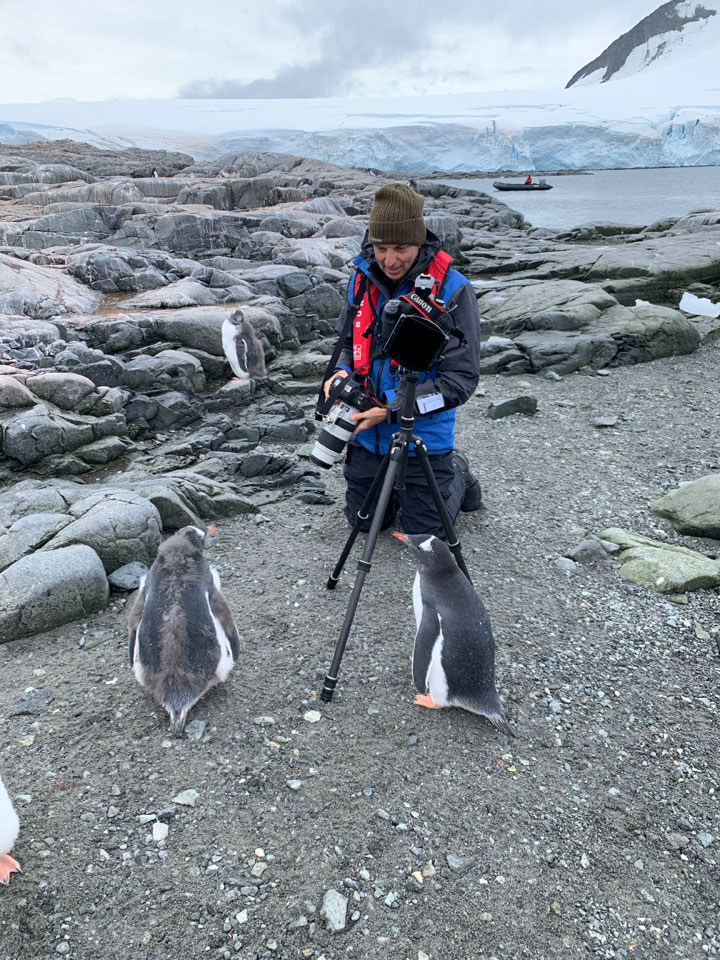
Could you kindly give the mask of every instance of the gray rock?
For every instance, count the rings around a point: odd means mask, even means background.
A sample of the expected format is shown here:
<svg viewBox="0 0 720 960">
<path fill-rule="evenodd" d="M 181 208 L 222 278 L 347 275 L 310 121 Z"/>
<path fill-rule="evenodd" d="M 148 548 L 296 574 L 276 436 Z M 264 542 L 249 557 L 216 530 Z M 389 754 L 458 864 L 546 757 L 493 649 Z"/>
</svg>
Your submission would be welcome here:
<svg viewBox="0 0 720 960">
<path fill-rule="evenodd" d="M 133 561 L 118 568 L 109 574 L 108 579 L 111 588 L 118 591 L 129 592 L 138 589 L 141 581 L 145 577 L 149 571 L 149 567 L 144 563 Z"/>
<path fill-rule="evenodd" d="M 205 378 L 201 363 L 194 356 L 179 350 L 163 350 L 153 356 L 141 355 L 126 364 L 123 382 L 133 390 L 144 391 L 157 388 L 165 388 L 186 393 L 200 392 L 205 386 Z"/>
<path fill-rule="evenodd" d="M 618 544 L 620 548 L 619 558 L 623 565 L 619 573 L 629 580 L 664 594 L 680 594 L 687 591 L 720 586 L 720 563 L 689 549 L 655 540 L 617 528 L 609 528 L 599 533 L 599 537 Z"/>
<path fill-rule="evenodd" d="M 330 889 L 324 895 L 320 911 L 320 916 L 325 922 L 327 930 L 332 933 L 338 933 L 345 929 L 346 925 L 346 920 L 348 899 L 336 890 Z"/>
<path fill-rule="evenodd" d="M 446 856 L 447 864 L 453 872 L 460 875 L 464 875 L 471 871 L 475 866 L 476 862 L 473 858 L 459 855 L 449 852 Z"/>
<path fill-rule="evenodd" d="M 24 556 L 41 547 L 56 534 L 71 522 L 71 518 L 63 513 L 34 512 L 17 518 L 6 530 L 0 527 L 0 570 L 4 569 Z"/>
<path fill-rule="evenodd" d="M 591 539 L 585 539 L 575 546 L 566 552 L 565 557 L 572 560 L 576 563 L 592 563 L 607 560 L 608 554 L 597 540 Z"/>
<path fill-rule="evenodd" d="M 36 552 L 17 561 L 0 574 L 0 643 L 52 629 L 70 621 L 104 609 L 107 602 L 109 590 L 102 562 L 94 550 L 82 543 L 49 552 Z"/>
<path fill-rule="evenodd" d="M 29 390 L 17 376 L 0 375 L 0 409 L 15 409 L 31 407 L 37 402 L 35 395 Z"/>
<path fill-rule="evenodd" d="M 577 565 L 575 561 L 567 557 L 560 557 L 553 560 L 553 566 L 559 571 L 569 576 L 577 571 Z"/>
<path fill-rule="evenodd" d="M 524 395 L 496 404 L 490 404 L 487 411 L 486 416 L 491 419 L 498 419 L 515 414 L 523 414 L 529 416 L 533 416 L 537 411 L 537 398 L 530 395 Z"/>
<path fill-rule="evenodd" d="M 154 560 L 161 538 L 161 521 L 158 511 L 148 500 L 129 490 L 110 489 L 105 492 L 92 492 L 72 504 L 69 513 L 73 520 L 41 548 L 49 552 L 73 544 L 85 544 L 92 547 L 101 560 L 106 571 L 111 572 L 132 561 L 140 561 L 149 565 Z"/>
<path fill-rule="evenodd" d="M 659 499 L 649 504 L 650 510 L 659 515 L 670 519 L 675 529 L 682 534 L 720 539 L 720 474 L 712 474 L 682 484 Z"/>
</svg>

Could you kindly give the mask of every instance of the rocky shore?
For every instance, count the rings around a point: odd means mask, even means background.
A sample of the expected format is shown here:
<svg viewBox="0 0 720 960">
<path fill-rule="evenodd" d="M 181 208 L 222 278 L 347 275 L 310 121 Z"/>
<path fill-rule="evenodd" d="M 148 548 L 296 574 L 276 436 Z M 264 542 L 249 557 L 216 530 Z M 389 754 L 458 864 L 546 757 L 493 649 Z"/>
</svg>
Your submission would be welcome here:
<svg viewBox="0 0 720 960">
<path fill-rule="evenodd" d="M 0 753 L 22 823 L 17 853 L 25 872 L 0 893 L 0 957 L 259 957 L 548 958 L 573 956 L 690 958 L 720 951 L 711 875 L 717 870 L 717 696 L 720 433 L 717 423 L 719 321 L 678 310 L 684 291 L 720 302 L 720 212 L 705 211 L 637 230 L 601 223 L 562 234 L 533 228 L 502 203 L 477 192 L 420 180 L 428 221 L 475 283 L 482 313 L 491 323 L 479 393 L 459 413 L 459 440 L 481 477 L 487 508 L 462 518 L 463 548 L 497 630 L 500 689 L 520 738 L 512 745 L 475 718 L 453 711 L 434 716 L 412 707 L 410 567 L 394 542 L 382 538 L 332 706 L 316 701 L 349 594 L 350 566 L 336 595 L 323 587 L 344 538 L 339 472 L 323 473 L 307 460 L 317 382 L 331 348 L 333 326 L 379 176 L 288 156 L 238 154 L 200 165 L 181 155 L 135 151 L 119 154 L 65 143 L 3 147 L 0 159 L 0 639 Z M 166 740 L 166 722 L 126 670 L 126 598 L 168 531 L 209 520 L 220 524 L 214 556 L 243 637 L 244 657 L 228 683 L 197 706 L 185 741 Z M 239 306 L 249 315 L 265 349 L 268 377 L 235 382 L 222 351 L 219 326 Z"/>
</svg>

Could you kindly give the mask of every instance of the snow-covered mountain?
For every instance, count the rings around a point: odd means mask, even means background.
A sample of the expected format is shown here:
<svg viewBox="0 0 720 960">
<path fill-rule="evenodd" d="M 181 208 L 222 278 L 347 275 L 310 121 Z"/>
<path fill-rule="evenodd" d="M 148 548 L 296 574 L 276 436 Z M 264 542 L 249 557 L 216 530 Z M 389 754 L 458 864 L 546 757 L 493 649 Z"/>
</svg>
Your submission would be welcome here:
<svg viewBox="0 0 720 960">
<path fill-rule="evenodd" d="M 489 92 L 379 99 L 249 100 L 205 100 L 58 102 L 0 105 L 0 144 L 66 138 L 114 148 L 145 147 L 184 151 L 198 159 L 210 159 L 231 151 L 254 150 L 300 154 L 338 164 L 417 173 L 514 170 L 597 169 L 720 164 L 720 15 L 695 4 L 671 0 L 635 27 L 653 21 L 651 39 L 626 41 L 633 31 L 618 39 L 627 53 L 612 60 L 612 83 L 599 82 L 611 65 L 588 64 L 583 80 L 563 90 Z M 641 69 L 645 49 L 655 50 L 651 69 Z M 682 31 L 664 28 L 683 19 Z"/>
<path fill-rule="evenodd" d="M 720 16 L 715 9 L 709 9 L 695 0 L 670 0 L 659 7 L 607 47 L 599 56 L 576 72 L 566 86 L 603 83 L 613 79 L 631 76 L 644 70 L 671 65 L 683 60 L 703 58 L 709 53 L 716 61 L 720 56 Z M 698 62 L 697 69 L 702 69 Z"/>
</svg>

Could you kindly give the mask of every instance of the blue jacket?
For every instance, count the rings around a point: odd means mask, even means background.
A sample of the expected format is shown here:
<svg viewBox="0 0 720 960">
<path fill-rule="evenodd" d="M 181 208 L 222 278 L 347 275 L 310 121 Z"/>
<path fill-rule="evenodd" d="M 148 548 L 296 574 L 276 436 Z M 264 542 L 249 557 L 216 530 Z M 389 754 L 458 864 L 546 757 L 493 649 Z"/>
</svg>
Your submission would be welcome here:
<svg viewBox="0 0 720 960">
<path fill-rule="evenodd" d="M 438 454 L 454 449 L 455 407 L 467 401 L 476 388 L 479 376 L 480 342 L 480 318 L 475 293 L 468 280 L 457 271 L 450 268 L 437 297 L 443 299 L 457 326 L 465 336 L 465 345 L 451 336 L 444 355 L 430 371 L 420 373 L 416 396 L 414 433 L 424 441 L 429 453 Z M 377 314 L 381 317 L 383 304 L 389 299 L 411 292 L 416 277 L 427 270 L 427 266 L 441 248 L 441 240 L 429 231 L 426 240 L 409 272 L 393 290 L 392 283 L 380 270 L 366 237 L 361 252 L 353 262 L 355 268 L 349 284 L 347 302 L 337 321 L 336 332 L 339 336 L 346 327 L 347 312 L 353 300 L 357 271 L 361 272 L 378 291 Z M 371 367 L 367 380 L 378 396 L 393 408 L 402 407 L 401 372 L 391 372 L 390 359 L 380 356 L 375 323 L 372 328 Z M 399 428 L 397 424 L 388 422 L 354 435 L 351 441 L 379 454 L 385 454 L 391 437 Z M 353 373 L 352 331 L 347 335 L 337 363 L 337 368 Z M 432 413 L 422 413 L 425 404 L 434 408 Z"/>
</svg>

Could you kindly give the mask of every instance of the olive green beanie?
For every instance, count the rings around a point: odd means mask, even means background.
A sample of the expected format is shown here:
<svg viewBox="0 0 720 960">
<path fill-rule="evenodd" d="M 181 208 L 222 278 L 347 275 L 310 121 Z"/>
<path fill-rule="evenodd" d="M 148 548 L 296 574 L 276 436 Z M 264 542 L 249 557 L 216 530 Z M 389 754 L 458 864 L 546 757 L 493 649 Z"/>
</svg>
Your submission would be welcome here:
<svg viewBox="0 0 720 960">
<path fill-rule="evenodd" d="M 401 183 L 392 183 L 377 189 L 370 214 L 368 229 L 370 242 L 374 244 L 409 244 L 422 246 L 426 239 L 426 228 L 423 217 L 423 198 L 409 187 Z"/>
</svg>

